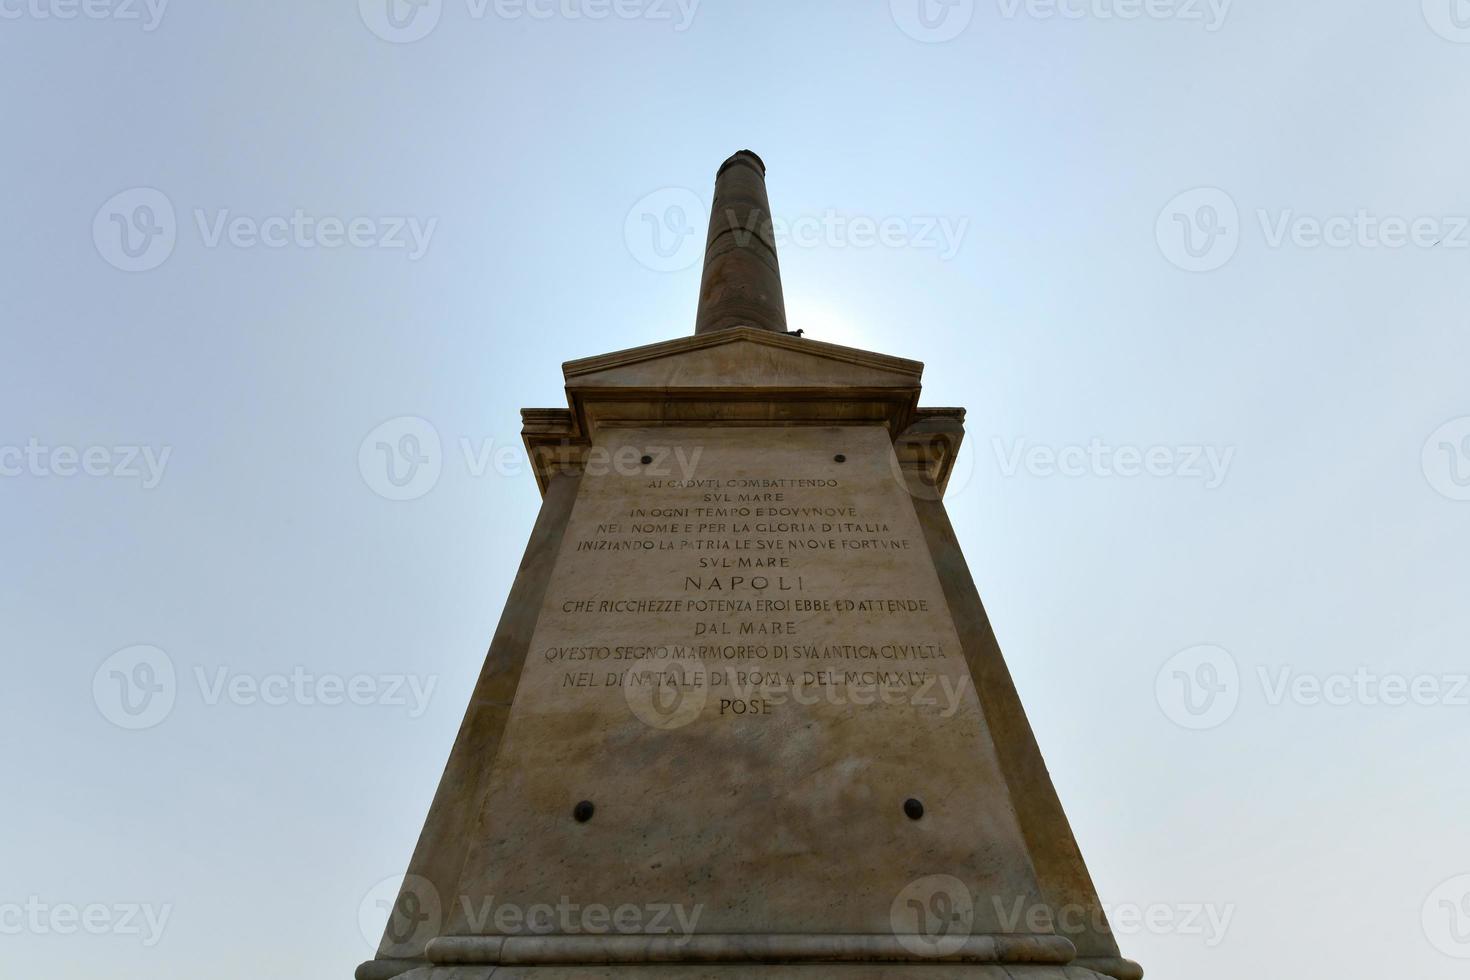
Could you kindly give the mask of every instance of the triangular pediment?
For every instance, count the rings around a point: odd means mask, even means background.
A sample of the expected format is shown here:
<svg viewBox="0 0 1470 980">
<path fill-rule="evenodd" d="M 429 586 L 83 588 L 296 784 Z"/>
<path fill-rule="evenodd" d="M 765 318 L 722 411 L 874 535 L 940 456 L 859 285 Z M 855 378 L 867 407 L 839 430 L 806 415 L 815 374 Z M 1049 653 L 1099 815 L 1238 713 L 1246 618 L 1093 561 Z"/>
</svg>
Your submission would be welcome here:
<svg viewBox="0 0 1470 980">
<path fill-rule="evenodd" d="M 589 445 L 605 427 L 716 426 L 726 427 L 870 425 L 883 426 L 895 441 L 922 417 L 918 406 L 923 366 L 920 362 L 749 327 L 737 327 L 564 363 L 568 409 L 525 410 L 523 434 L 543 491 L 554 468 Z M 947 474 L 948 462 L 937 468 Z"/>
<path fill-rule="evenodd" d="M 644 389 L 824 389 L 843 388 L 918 389 L 924 365 L 919 362 L 747 327 L 740 327 L 568 362 L 563 367 L 568 390 L 619 388 Z"/>
</svg>

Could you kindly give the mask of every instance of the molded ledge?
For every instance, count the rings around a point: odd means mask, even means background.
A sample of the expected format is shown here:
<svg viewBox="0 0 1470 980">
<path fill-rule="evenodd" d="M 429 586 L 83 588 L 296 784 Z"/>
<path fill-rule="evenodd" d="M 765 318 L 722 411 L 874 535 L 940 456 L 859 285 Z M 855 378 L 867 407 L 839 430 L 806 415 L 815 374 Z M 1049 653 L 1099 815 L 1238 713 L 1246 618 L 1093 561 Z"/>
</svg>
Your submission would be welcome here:
<svg viewBox="0 0 1470 980">
<path fill-rule="evenodd" d="M 480 964 L 623 964 L 799 962 L 907 962 L 1068 964 L 1075 956 L 1075 949 L 1067 939 L 1057 936 L 994 935 L 969 936 L 947 955 L 923 956 L 924 947 L 934 941 L 926 937 L 902 937 L 891 935 L 705 935 L 689 936 L 449 936 L 431 940 L 426 951 L 431 962 L 441 965 Z"/>
</svg>

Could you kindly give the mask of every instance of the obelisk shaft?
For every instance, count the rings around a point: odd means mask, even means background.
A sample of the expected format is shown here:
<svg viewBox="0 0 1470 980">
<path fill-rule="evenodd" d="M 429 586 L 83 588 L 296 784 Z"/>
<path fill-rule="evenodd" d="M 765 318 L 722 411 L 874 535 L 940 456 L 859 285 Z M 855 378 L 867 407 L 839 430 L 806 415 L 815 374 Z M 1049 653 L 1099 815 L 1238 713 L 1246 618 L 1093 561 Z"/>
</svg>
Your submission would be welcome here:
<svg viewBox="0 0 1470 980">
<path fill-rule="evenodd" d="M 742 325 L 783 333 L 787 331 L 784 300 L 765 179 L 765 165 L 755 153 L 744 149 L 727 160 L 718 171 L 710 221 L 695 334 L 701 334 Z"/>
</svg>

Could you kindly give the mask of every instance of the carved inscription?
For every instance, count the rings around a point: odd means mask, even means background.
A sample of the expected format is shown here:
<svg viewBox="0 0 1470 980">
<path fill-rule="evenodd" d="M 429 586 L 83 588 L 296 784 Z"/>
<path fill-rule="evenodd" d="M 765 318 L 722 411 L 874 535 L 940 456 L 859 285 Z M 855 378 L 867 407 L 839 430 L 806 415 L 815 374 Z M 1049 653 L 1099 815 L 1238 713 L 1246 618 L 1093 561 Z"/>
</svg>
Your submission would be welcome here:
<svg viewBox="0 0 1470 980">
<path fill-rule="evenodd" d="M 707 717 L 760 720 L 822 704 L 901 705 L 951 713 L 958 709 L 969 675 L 950 659 L 959 656 L 939 628 L 948 612 L 914 572 L 929 560 L 906 493 L 887 464 L 844 466 L 827 452 L 794 453 L 700 445 L 698 470 L 689 480 L 625 474 L 600 475 L 601 485 L 586 493 L 569 529 L 566 561 L 585 563 L 586 575 L 571 575 L 547 608 L 577 643 L 547 643 L 534 652 L 542 667 L 558 670 L 557 688 L 568 698 L 623 695 L 627 688 L 653 688 L 651 697 L 672 702 L 691 692 L 700 694 Z"/>
</svg>

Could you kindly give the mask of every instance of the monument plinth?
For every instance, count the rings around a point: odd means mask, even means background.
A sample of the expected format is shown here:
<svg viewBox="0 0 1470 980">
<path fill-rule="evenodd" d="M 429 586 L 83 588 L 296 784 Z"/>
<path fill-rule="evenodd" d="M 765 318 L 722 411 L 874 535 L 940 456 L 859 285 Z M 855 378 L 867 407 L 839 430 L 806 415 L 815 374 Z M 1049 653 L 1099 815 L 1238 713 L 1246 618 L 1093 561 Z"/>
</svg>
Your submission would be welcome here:
<svg viewBox="0 0 1470 980">
<path fill-rule="evenodd" d="M 1134 980 L 1143 972 L 1119 954 L 941 502 L 963 433 L 963 410 L 919 408 L 921 364 L 787 334 L 762 163 L 746 150 L 720 168 L 695 335 L 564 365 L 568 409 L 526 410 L 524 435 L 545 500 L 377 957 L 357 969 L 360 980 L 554 980 L 602 977 L 969 977 L 999 980 Z"/>
</svg>

